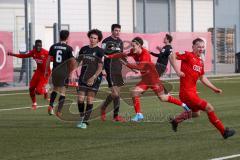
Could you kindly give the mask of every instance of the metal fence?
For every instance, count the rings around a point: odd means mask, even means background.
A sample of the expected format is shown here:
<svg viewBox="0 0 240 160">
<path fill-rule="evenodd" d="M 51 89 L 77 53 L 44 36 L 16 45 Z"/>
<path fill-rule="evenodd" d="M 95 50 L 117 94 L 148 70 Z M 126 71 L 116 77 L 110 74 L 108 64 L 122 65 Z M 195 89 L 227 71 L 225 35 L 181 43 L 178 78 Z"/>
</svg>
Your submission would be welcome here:
<svg viewBox="0 0 240 160">
<path fill-rule="evenodd" d="M 35 39 L 43 39 L 44 45 L 47 49 L 54 42 L 58 40 L 57 32 L 61 29 L 68 29 L 72 32 L 86 32 L 92 28 L 98 28 L 105 32 L 110 32 L 110 26 L 113 22 L 122 24 L 122 32 L 142 33 L 149 34 L 163 32 L 212 32 L 212 42 L 213 46 L 212 53 L 212 74 L 235 73 L 235 53 L 239 52 L 240 48 L 240 2 L 237 0 L 208 0 L 204 1 L 200 0 L 113 0 L 81 0 L 77 1 L 71 0 L 44 0 L 40 1 L 32 0 L 16 0 L 12 3 L 4 0 L 1 1 L 0 13 L 15 13 L 10 17 L 5 14 L 1 14 L 3 22 L 0 26 L 0 31 L 6 31 L 14 33 L 12 38 L 13 44 L 12 50 L 15 52 L 22 52 L 31 50 Z M 32 59 L 24 60 L 20 60 L 14 59 L 14 78 L 13 82 L 0 82 L 0 87 L 12 86 L 15 87 L 27 86 L 31 77 L 35 65 Z M 41 38 L 44 36 L 49 35 L 49 38 Z M 162 44 L 162 39 L 159 39 L 159 44 Z M 14 25 L 13 29 L 10 25 Z"/>
</svg>

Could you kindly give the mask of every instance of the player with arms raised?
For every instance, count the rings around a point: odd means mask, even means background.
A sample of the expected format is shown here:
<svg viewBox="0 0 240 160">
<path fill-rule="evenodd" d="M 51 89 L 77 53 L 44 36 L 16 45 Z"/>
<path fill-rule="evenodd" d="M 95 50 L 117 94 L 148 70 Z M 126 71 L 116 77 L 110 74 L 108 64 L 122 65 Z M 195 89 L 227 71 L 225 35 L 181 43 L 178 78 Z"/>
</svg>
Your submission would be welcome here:
<svg viewBox="0 0 240 160">
<path fill-rule="evenodd" d="M 164 94 L 164 88 L 159 78 L 158 72 L 157 72 L 155 67 L 151 60 L 151 57 L 149 53 L 146 49 L 141 46 L 143 46 L 143 42 L 142 38 L 138 37 L 135 37 L 132 41 L 132 49 L 131 49 L 129 54 L 123 54 L 125 53 L 118 54 L 114 54 L 106 56 L 108 58 L 121 58 L 129 56 L 133 58 L 136 62 L 135 64 L 132 64 L 122 61 L 126 66 L 132 69 L 139 70 L 140 70 L 142 79 L 135 87 L 132 91 L 132 97 L 136 114 L 134 118 L 132 118 L 132 121 L 140 121 L 144 119 L 144 117 L 141 111 L 140 102 L 140 95 L 150 88 L 152 89 L 161 101 L 166 102 L 173 103 L 177 105 L 182 106 L 185 110 L 189 110 L 187 106 L 179 100 L 175 98 L 172 96 Z"/>
<path fill-rule="evenodd" d="M 37 64 L 37 68 L 34 73 L 30 82 L 29 89 L 30 96 L 32 101 L 32 109 L 35 110 L 36 110 L 37 106 L 36 98 L 36 94 L 44 95 L 44 97 L 46 100 L 48 96 L 47 95 L 46 84 L 48 83 L 49 75 L 51 72 L 49 65 L 47 68 L 46 64 L 48 57 L 48 51 L 42 48 L 42 41 L 38 39 L 38 40 L 35 41 L 34 49 L 30 51 L 26 54 L 15 54 L 11 52 L 8 52 L 8 55 L 20 58 L 31 58 L 31 57 L 35 60 Z M 44 77 L 45 70 L 47 70 L 49 74 L 45 76 Z"/>
<path fill-rule="evenodd" d="M 200 98 L 197 93 L 196 84 L 199 79 L 205 85 L 216 93 L 222 93 L 222 90 L 214 86 L 204 75 L 204 65 L 203 61 L 200 57 L 203 52 L 204 54 L 205 45 L 204 41 L 199 38 L 193 40 L 193 52 L 188 52 L 186 51 L 182 53 L 179 52 L 170 54 L 170 61 L 176 72 L 179 77 L 180 75 L 180 91 L 179 95 L 180 99 L 190 107 L 191 111 L 185 112 L 179 115 L 175 119 L 171 119 L 172 129 L 177 132 L 177 125 L 183 121 L 192 117 L 198 117 L 200 114 L 200 110 L 204 111 L 206 112 L 210 122 L 217 128 L 223 137 L 225 139 L 234 135 L 235 131 L 224 127 L 221 121 L 216 115 L 214 111 L 214 107 L 209 103 L 205 100 Z M 179 70 L 176 64 L 176 60 L 181 60 L 181 70 Z"/>
</svg>

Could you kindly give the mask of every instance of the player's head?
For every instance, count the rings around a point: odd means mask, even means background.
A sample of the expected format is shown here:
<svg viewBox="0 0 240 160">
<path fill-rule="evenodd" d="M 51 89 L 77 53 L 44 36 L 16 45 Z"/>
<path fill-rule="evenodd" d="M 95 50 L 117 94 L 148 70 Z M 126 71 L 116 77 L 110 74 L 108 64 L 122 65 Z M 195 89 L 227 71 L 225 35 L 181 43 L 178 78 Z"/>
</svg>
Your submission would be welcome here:
<svg viewBox="0 0 240 160">
<path fill-rule="evenodd" d="M 69 36 L 69 31 L 67 30 L 61 30 L 60 33 L 60 41 L 67 41 Z"/>
<path fill-rule="evenodd" d="M 102 40 L 103 36 L 101 31 L 97 29 L 94 29 L 90 30 L 87 34 L 87 35 L 90 41 L 90 45 L 95 46 Z"/>
<path fill-rule="evenodd" d="M 34 48 L 38 51 L 36 52 L 40 52 L 42 48 L 42 41 L 40 39 L 36 39 L 38 40 L 35 40 L 35 43 Z"/>
<path fill-rule="evenodd" d="M 170 34 L 166 34 L 164 40 L 164 44 L 170 44 L 172 42 L 173 38 Z"/>
<path fill-rule="evenodd" d="M 116 38 L 120 36 L 121 29 L 121 25 L 117 24 L 112 24 L 111 29 L 112 35 L 115 39 Z"/>
<path fill-rule="evenodd" d="M 197 38 L 193 40 L 192 44 L 193 46 L 192 45 L 193 51 L 195 54 L 198 54 L 196 55 L 200 57 L 202 53 L 203 55 L 205 48 L 205 44 L 204 40 L 200 38 Z"/>
<path fill-rule="evenodd" d="M 135 37 L 132 41 L 132 42 L 131 46 L 132 44 L 133 53 L 141 53 L 143 44 L 143 39 L 139 37 Z"/>
</svg>

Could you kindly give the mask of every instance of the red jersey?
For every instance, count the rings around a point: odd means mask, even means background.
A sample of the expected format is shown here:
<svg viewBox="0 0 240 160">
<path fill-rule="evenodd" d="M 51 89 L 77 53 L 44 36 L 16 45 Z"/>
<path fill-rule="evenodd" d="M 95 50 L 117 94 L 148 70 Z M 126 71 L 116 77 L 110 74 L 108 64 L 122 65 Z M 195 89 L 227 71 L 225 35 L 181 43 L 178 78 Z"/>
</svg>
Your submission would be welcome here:
<svg viewBox="0 0 240 160">
<path fill-rule="evenodd" d="M 159 76 L 154 64 L 153 64 L 151 60 L 151 56 L 149 52 L 144 48 L 142 48 L 142 52 L 141 54 L 137 54 L 133 53 L 133 50 L 131 49 L 129 54 L 127 55 L 132 57 L 137 63 L 138 64 L 134 67 L 132 64 L 128 65 L 130 68 L 139 69 L 141 73 L 142 77 L 142 80 L 146 83 L 152 84 L 159 83 Z"/>
<path fill-rule="evenodd" d="M 48 58 L 48 51 L 44 49 L 40 49 L 42 50 L 39 52 L 35 51 L 37 50 L 35 49 L 32 50 L 28 52 L 30 53 L 24 54 L 19 54 L 15 55 L 16 57 L 23 58 L 27 58 L 31 57 L 36 61 L 37 65 L 37 71 L 38 71 L 44 74 L 45 73 L 46 63 L 46 62 Z M 48 71 L 50 71 L 50 67 L 49 65 Z"/>
<path fill-rule="evenodd" d="M 151 85 L 155 84 L 160 82 L 158 73 L 154 64 L 152 63 L 150 53 L 144 48 L 142 48 L 142 53 L 140 54 L 133 53 L 133 50 L 131 49 L 129 54 L 116 54 L 108 55 L 108 58 L 116 58 L 131 57 L 136 61 L 136 64 L 127 64 L 128 67 L 132 69 L 135 69 L 140 70 L 142 78 L 142 82 L 143 81 L 148 84 Z"/>
<path fill-rule="evenodd" d="M 197 82 L 200 76 L 202 76 L 204 73 L 204 64 L 202 59 L 192 52 L 188 52 L 186 51 L 182 53 L 176 52 L 177 58 L 178 60 L 182 60 L 181 63 L 181 70 L 185 75 L 185 77 L 181 77 L 180 80 L 180 95 L 181 93 L 190 92 L 197 92 L 196 85 Z"/>
</svg>

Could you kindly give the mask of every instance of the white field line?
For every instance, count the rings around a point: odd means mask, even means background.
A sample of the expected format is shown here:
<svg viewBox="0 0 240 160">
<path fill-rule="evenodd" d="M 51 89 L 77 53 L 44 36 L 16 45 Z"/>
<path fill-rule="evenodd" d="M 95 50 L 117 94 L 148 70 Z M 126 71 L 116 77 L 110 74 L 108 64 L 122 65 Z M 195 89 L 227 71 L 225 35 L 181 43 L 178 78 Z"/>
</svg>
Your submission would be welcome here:
<svg viewBox="0 0 240 160">
<path fill-rule="evenodd" d="M 222 157 L 211 159 L 209 160 L 223 160 L 230 159 L 238 157 L 240 157 L 240 154 L 235 154 L 237 155 L 233 155 Z"/>
<path fill-rule="evenodd" d="M 0 94 L 0 98 L 1 96 L 5 96 L 18 95 L 23 95 L 30 94 L 28 92 L 24 92 L 22 93 L 12 93 L 4 94 Z"/>
<path fill-rule="evenodd" d="M 226 79 L 224 76 L 223 78 L 219 78 L 215 79 L 215 78 L 209 80 L 214 81 L 220 81 L 223 80 L 221 81 L 228 80 L 234 79 L 232 80 L 236 79 L 240 79 L 240 77 L 228 77 L 230 78 L 226 77 Z M 12 93 L 4 94 L 0 94 L 0 97 L 3 96 L 20 95 L 24 95 L 29 94 L 28 92 L 25 92 L 21 93 Z M 175 81 L 171 82 L 172 81 L 168 82 L 169 84 L 174 83 L 181 83 L 179 81 Z M 131 87 L 132 86 L 136 86 L 134 85 L 125 85 L 125 88 L 127 86 Z M 105 87 L 100 87 L 100 89 L 103 88 L 109 88 L 107 86 Z M 226 82 L 230 82 L 232 81 L 228 81 Z"/>
<path fill-rule="evenodd" d="M 17 108 L 10 108 L 0 109 L 0 112 L 5 111 L 19 110 L 24 109 L 29 109 L 32 107 L 19 107 Z M 48 106 L 50 105 L 44 105 L 40 106 L 37 106 L 37 108 L 49 107 Z M 157 96 L 148 96 L 146 97 L 140 97 L 141 99 L 144 98 L 152 98 Z M 103 100 L 95 100 L 92 102 L 101 102 L 105 100 Z M 178 95 L 177 91 L 176 93 L 170 95 Z M 126 99 L 133 99 L 131 98 L 123 98 Z M 73 103 L 71 104 L 75 104 L 77 103 Z"/>
</svg>

